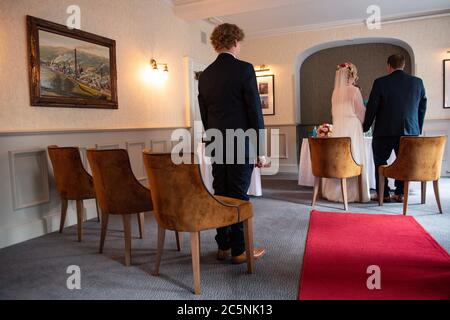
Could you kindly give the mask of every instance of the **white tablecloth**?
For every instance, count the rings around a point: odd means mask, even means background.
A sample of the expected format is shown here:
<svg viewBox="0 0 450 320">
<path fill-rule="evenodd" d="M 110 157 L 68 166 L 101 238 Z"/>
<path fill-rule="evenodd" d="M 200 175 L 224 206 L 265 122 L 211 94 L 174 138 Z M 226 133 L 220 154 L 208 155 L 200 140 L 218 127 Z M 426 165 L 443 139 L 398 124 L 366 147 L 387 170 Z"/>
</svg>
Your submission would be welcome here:
<svg viewBox="0 0 450 320">
<path fill-rule="evenodd" d="M 200 168 L 203 180 L 206 187 L 210 193 L 214 194 L 213 183 L 212 167 L 210 158 L 205 156 L 205 143 L 199 143 L 197 149 L 197 156 L 198 154 Z M 261 173 L 260 169 L 255 167 L 253 171 L 251 179 L 251 183 L 248 191 L 248 195 L 257 196 L 262 196 L 261 177 Z"/>
<path fill-rule="evenodd" d="M 299 169 L 299 173 L 298 184 L 304 186 L 314 186 L 314 177 L 312 174 L 310 154 L 308 139 L 304 138 L 302 142 L 300 158 Z M 369 182 L 369 187 L 372 189 L 376 189 L 375 174 L 375 167 L 373 159 L 372 142 L 372 138 L 368 137 L 364 138 L 365 143 L 366 163 L 365 165 L 367 169 Z M 390 164 L 395 160 L 395 154 L 393 151 L 387 163 Z M 394 188 L 394 179 L 388 179 L 390 188 Z"/>
</svg>

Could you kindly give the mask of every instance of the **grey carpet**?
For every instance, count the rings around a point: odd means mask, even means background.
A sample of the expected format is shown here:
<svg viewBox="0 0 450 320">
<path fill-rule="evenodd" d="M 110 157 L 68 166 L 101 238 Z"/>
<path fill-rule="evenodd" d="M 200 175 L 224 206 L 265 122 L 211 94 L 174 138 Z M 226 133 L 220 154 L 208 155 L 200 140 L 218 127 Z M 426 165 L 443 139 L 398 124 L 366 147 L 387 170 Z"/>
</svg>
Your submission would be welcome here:
<svg viewBox="0 0 450 320">
<path fill-rule="evenodd" d="M 134 238 L 132 244 L 132 267 L 123 266 L 123 235 L 120 217 L 111 217 L 104 253 L 98 255 L 99 223 L 95 221 L 86 222 L 84 228 L 85 237 L 82 243 L 76 242 L 76 227 L 66 228 L 63 234 L 53 233 L 0 250 L 0 299 L 219 299 L 296 299 L 300 273 L 309 219 L 311 188 L 298 187 L 292 176 L 263 179 L 264 198 L 252 198 L 255 213 L 254 230 L 255 245 L 267 248 L 267 255 L 257 262 L 255 275 L 246 274 L 246 265 L 236 266 L 215 260 L 216 248 L 214 239 L 215 231 L 203 232 L 201 239 L 201 266 L 202 296 L 192 295 L 192 274 L 188 236 L 184 235 L 184 249 L 177 253 L 174 234 L 169 232 L 166 237 L 166 250 L 163 256 L 160 277 L 155 277 L 150 274 L 155 260 L 156 236 L 156 223 L 151 215 L 146 216 L 146 234 L 144 240 Z M 413 185 L 410 198 L 409 212 L 446 250 L 450 252 L 450 179 L 441 179 L 441 195 L 444 211 L 443 215 L 438 214 L 433 192 L 430 184 L 426 205 L 419 205 L 420 195 L 417 185 Z M 374 203 L 366 204 L 351 204 L 350 212 L 402 214 L 402 204 L 387 204 L 381 208 Z M 66 286 L 66 268 L 70 265 L 78 265 L 81 269 L 81 290 L 68 290 Z M 341 204 L 319 201 L 317 210 L 342 212 Z M 133 234 L 137 236 L 137 219 L 133 218 Z"/>
</svg>

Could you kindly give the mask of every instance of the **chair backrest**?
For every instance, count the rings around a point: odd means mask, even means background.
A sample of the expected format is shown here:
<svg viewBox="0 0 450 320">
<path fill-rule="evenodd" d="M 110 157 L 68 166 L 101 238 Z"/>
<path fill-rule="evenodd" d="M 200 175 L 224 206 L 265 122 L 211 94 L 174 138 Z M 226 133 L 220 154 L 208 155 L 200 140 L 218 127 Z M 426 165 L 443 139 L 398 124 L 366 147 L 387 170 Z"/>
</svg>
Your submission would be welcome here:
<svg viewBox="0 0 450 320">
<path fill-rule="evenodd" d="M 146 168 L 150 186 L 154 209 L 154 213 L 159 225 L 169 230 L 186 231 L 193 232 L 208 228 L 214 225 L 214 212 L 220 213 L 219 203 L 207 190 L 203 183 L 199 166 L 194 161 L 195 154 L 190 154 L 191 164 L 173 164 L 170 153 L 163 154 L 159 153 L 152 154 L 149 150 L 144 150 L 144 164 Z"/>
<path fill-rule="evenodd" d="M 443 157 L 447 136 L 436 136 L 434 137 L 401 137 L 400 142 L 399 153 L 397 158 L 389 171 L 393 173 L 393 177 L 399 180 L 416 181 L 434 181 L 440 178 Z"/>
<path fill-rule="evenodd" d="M 48 152 L 53 168 L 56 186 L 61 198 L 69 200 L 78 200 L 94 198 L 95 196 L 92 177 L 89 174 L 85 169 L 82 162 L 79 150 L 77 147 L 59 147 L 55 145 L 48 146 Z"/>
<path fill-rule="evenodd" d="M 351 151 L 351 139 L 348 137 L 338 137 L 334 138 L 309 138 L 308 141 L 310 149 L 311 162 L 313 175 L 316 177 L 333 178 L 347 178 L 357 176 L 361 174 L 362 167 L 354 161 Z"/>
<path fill-rule="evenodd" d="M 97 198 L 102 211 L 111 214 L 124 214 L 144 212 L 152 210 L 150 191 L 141 184 L 133 174 L 128 154 L 126 150 L 122 149 L 112 149 L 108 150 L 88 149 L 87 155 L 92 171 Z"/>
</svg>

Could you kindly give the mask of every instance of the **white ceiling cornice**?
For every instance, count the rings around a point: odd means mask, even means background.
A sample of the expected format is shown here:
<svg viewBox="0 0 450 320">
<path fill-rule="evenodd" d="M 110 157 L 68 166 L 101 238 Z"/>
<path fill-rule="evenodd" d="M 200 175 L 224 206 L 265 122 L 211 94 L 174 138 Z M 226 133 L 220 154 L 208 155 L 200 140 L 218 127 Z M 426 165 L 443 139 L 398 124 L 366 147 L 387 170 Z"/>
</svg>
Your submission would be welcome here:
<svg viewBox="0 0 450 320">
<path fill-rule="evenodd" d="M 254 32 L 246 34 L 246 39 L 253 39 L 264 38 L 295 33 L 327 29 L 340 28 L 352 26 L 360 26 L 365 25 L 365 20 L 359 19 L 351 19 L 349 20 L 343 20 L 324 23 L 290 27 L 284 28 L 278 28 L 260 31 L 261 32 Z M 434 11 L 426 13 L 387 17 L 381 20 L 381 25 L 417 20 L 430 19 L 450 16 L 450 10 L 443 10 L 441 11 Z"/>
<path fill-rule="evenodd" d="M 179 17 L 187 21 L 204 20 L 215 25 L 225 22 L 237 24 L 244 30 L 247 38 L 261 38 L 279 35 L 324 29 L 338 28 L 355 25 L 365 25 L 365 19 L 371 16 L 370 9 L 373 0 L 343 0 L 339 1 L 333 0 L 162 0 L 166 3 L 170 3 L 173 12 Z M 440 17 L 450 15 L 450 0 L 377 0 L 377 4 L 381 18 L 382 25 L 407 21 Z"/>
<path fill-rule="evenodd" d="M 297 4 L 303 0 L 173 0 L 173 9 L 175 14 L 181 18 L 189 21 L 230 15 L 254 11 L 274 8 L 293 4 Z"/>
</svg>

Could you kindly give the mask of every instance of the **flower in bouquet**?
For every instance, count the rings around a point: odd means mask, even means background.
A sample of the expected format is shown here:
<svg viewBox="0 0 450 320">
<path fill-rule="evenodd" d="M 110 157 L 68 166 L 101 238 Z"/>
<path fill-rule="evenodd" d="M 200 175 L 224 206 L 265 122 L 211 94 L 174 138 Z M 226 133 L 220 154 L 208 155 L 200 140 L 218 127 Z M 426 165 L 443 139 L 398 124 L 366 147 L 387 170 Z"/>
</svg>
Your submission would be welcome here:
<svg viewBox="0 0 450 320">
<path fill-rule="evenodd" d="M 320 125 L 317 130 L 317 137 L 327 137 L 332 136 L 333 127 L 332 124 L 325 123 L 321 125 Z"/>
</svg>

